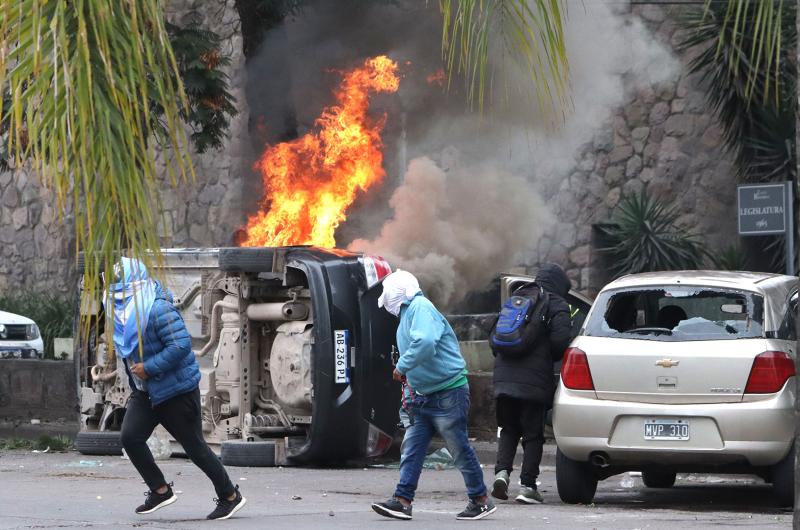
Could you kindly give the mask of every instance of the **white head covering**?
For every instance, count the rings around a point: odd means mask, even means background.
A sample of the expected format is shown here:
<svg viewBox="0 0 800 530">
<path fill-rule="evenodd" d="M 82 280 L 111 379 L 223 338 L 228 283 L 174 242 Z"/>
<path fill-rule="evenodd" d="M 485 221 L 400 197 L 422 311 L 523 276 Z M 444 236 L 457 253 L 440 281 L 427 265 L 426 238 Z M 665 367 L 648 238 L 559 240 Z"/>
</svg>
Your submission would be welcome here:
<svg viewBox="0 0 800 530">
<path fill-rule="evenodd" d="M 378 300 L 378 307 L 383 307 L 391 314 L 398 316 L 403 303 L 413 298 L 417 293 L 422 292 L 419 283 L 415 276 L 408 272 L 399 269 L 385 277 L 382 283 L 383 287 L 383 291 Z"/>
</svg>

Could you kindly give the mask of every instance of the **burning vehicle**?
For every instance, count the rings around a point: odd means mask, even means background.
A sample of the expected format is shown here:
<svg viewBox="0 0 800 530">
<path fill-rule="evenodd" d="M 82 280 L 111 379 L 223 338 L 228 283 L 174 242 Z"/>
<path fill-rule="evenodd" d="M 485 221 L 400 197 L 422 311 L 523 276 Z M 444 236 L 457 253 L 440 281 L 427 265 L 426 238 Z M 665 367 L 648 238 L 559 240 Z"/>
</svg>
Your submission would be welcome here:
<svg viewBox="0 0 800 530">
<path fill-rule="evenodd" d="M 204 436 L 209 443 L 219 448 L 225 465 L 266 466 L 289 462 L 331 463 L 359 457 L 380 455 L 390 448 L 396 428 L 399 387 L 391 379 L 396 320 L 377 306 L 381 279 L 392 270 L 383 259 L 340 250 L 295 246 L 275 247 L 163 250 L 164 263 L 154 269 L 156 275 L 170 291 L 189 331 L 201 370 L 200 392 Z M 82 317 L 92 319 L 91 331 L 79 342 L 85 345 L 75 355 L 79 376 L 81 424 L 75 448 L 85 454 L 119 454 L 119 431 L 130 391 L 127 374 L 100 339 L 105 325 L 102 305 L 99 301 L 81 304 Z"/>
<path fill-rule="evenodd" d="M 381 132 L 385 119 L 371 119 L 368 113 L 370 94 L 395 92 L 400 84 L 395 61 L 379 55 L 344 73 L 334 96 L 336 103 L 324 109 L 311 132 L 294 140 L 267 146 L 255 166 L 263 178 L 265 194 L 258 213 L 249 217 L 237 248 L 166 250 L 154 274 L 170 291 L 190 333 L 201 368 L 201 405 L 205 439 L 219 447 L 224 464 L 254 466 L 286 461 L 324 463 L 382 454 L 390 447 L 397 424 L 398 384 L 391 380 L 396 320 L 377 306 L 378 282 L 392 270 L 384 259 L 338 249 L 333 234 L 358 194 L 384 178 Z M 78 352 L 81 424 L 75 448 L 89 454 L 120 452 L 119 431 L 130 389 L 128 379 L 101 342 L 104 322 L 100 300 L 82 304 L 81 314 L 95 323 Z"/>
</svg>

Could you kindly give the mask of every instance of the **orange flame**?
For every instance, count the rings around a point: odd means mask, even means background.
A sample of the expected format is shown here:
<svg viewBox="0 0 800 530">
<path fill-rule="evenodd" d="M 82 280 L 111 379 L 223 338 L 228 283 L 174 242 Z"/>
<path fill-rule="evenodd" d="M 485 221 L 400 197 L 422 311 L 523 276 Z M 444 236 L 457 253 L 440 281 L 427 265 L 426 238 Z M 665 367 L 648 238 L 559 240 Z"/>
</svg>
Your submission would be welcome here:
<svg viewBox="0 0 800 530">
<path fill-rule="evenodd" d="M 346 210 L 354 201 L 358 190 L 365 191 L 384 177 L 381 132 L 386 118 L 371 120 L 367 114 L 370 93 L 395 92 L 399 86 L 396 63 L 384 55 L 366 60 L 363 65 L 345 73 L 339 88 L 335 93 L 336 105 L 325 108 L 315 123 L 317 130 L 295 140 L 268 147 L 255 166 L 261 173 L 266 191 L 262 206 L 269 211 L 261 211 L 248 220 L 245 239 L 241 246 L 274 246 L 307 244 L 331 248 L 336 246 L 334 233 L 340 222 L 346 219 Z"/>
<path fill-rule="evenodd" d="M 427 76 L 426 80 L 429 85 L 438 85 L 439 87 L 443 87 L 447 78 L 444 70 L 441 68 L 436 71 L 437 72 L 432 73 Z"/>
</svg>

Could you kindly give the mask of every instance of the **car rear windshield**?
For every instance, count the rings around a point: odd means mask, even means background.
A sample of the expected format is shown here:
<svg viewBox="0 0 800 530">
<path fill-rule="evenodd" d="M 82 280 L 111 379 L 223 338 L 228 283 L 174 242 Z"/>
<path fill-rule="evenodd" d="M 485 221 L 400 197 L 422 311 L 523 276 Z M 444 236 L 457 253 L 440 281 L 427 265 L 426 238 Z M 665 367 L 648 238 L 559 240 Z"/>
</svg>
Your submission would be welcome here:
<svg viewBox="0 0 800 530">
<path fill-rule="evenodd" d="M 587 336 L 616 337 L 648 340 L 673 341 L 727 340 L 763 337 L 763 297 L 753 293 L 714 288 L 682 286 L 658 286 L 639 289 L 624 289 L 607 291 L 600 294 L 584 331 Z"/>
</svg>

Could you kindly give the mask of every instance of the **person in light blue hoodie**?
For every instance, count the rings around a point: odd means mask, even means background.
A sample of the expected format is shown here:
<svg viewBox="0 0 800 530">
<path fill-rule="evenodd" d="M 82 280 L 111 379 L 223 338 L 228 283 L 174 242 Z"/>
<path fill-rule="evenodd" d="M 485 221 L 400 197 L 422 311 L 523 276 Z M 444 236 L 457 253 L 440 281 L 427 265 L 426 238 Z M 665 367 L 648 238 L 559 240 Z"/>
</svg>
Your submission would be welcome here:
<svg viewBox="0 0 800 530">
<path fill-rule="evenodd" d="M 400 479 L 393 497 L 387 501 L 374 503 L 372 507 L 379 515 L 399 519 L 411 519 L 412 504 L 425 457 L 433 435 L 438 432 L 445 441 L 457 467 L 462 473 L 470 500 L 465 510 L 457 515 L 457 519 L 466 520 L 482 519 L 495 511 L 496 507 L 488 497 L 482 470 L 474 450 L 468 440 L 468 416 L 470 400 L 466 366 L 455 333 L 445 318 L 423 294 L 415 277 L 407 271 L 397 270 L 382 281 L 383 290 L 377 304 L 400 319 L 396 337 L 400 355 L 393 374 L 394 379 L 404 382 L 401 416 L 406 429 L 401 448 Z"/>
</svg>

